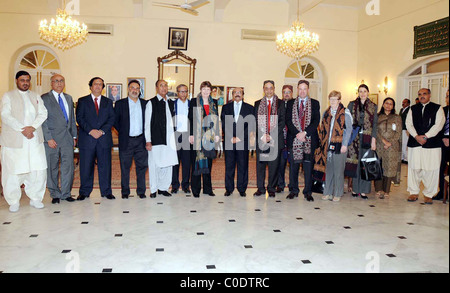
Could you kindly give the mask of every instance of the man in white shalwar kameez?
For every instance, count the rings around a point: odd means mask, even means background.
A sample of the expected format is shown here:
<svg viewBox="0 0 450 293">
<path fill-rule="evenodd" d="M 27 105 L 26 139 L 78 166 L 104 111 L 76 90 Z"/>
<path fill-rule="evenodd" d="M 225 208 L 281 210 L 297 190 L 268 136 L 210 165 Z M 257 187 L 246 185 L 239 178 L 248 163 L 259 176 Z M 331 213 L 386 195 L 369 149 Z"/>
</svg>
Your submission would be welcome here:
<svg viewBox="0 0 450 293">
<path fill-rule="evenodd" d="M 157 96 L 153 98 L 147 103 L 145 115 L 145 128 L 146 148 L 148 152 L 149 177 L 151 193 L 150 197 L 155 198 L 157 193 L 166 196 L 172 196 L 168 191 L 172 181 L 172 176 L 173 166 L 178 165 L 177 149 L 176 147 L 173 120 L 174 108 L 174 102 L 167 97 L 168 89 L 168 83 L 160 79 L 156 84 Z"/>
<path fill-rule="evenodd" d="M 422 88 L 419 92 L 419 99 L 420 103 L 411 107 L 406 120 L 407 129 L 410 134 L 408 142 L 408 191 L 410 194 L 408 201 L 413 202 L 418 200 L 420 192 L 420 184 L 422 181 L 425 187 L 423 191 L 425 199 L 425 204 L 433 204 L 432 198 L 438 193 L 440 164 L 441 160 L 441 144 L 442 138 L 438 137 L 445 123 L 445 115 L 442 106 L 429 101 L 431 98 L 431 90 Z"/>
<path fill-rule="evenodd" d="M 46 189 L 47 169 L 43 132 L 41 126 L 47 118 L 47 111 L 42 99 L 38 94 L 29 90 L 31 82 L 31 76 L 27 72 L 21 71 L 16 74 L 16 81 L 17 89 L 4 94 L 1 104 L 2 134 L 1 132 L 2 181 L 4 196 L 10 207 L 10 212 L 17 212 L 20 206 L 21 190 L 21 185 L 25 184 L 25 191 L 30 200 L 30 205 L 36 208 L 40 209 L 44 207 L 42 203 Z"/>
</svg>

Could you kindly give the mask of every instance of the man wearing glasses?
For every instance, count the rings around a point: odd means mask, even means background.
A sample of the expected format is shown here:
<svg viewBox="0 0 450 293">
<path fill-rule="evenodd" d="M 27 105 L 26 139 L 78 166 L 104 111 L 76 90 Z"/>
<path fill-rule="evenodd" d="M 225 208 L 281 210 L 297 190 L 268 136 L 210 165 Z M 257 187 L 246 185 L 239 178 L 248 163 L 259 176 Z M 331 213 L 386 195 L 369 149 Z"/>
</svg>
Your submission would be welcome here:
<svg viewBox="0 0 450 293">
<path fill-rule="evenodd" d="M 48 113 L 48 117 L 42 126 L 45 142 L 45 147 L 47 163 L 47 187 L 50 193 L 52 200 L 52 204 L 59 204 L 61 199 L 70 202 L 76 201 L 71 195 L 74 173 L 74 146 L 76 145 L 77 129 L 75 118 L 73 100 L 69 94 L 63 92 L 65 87 L 65 79 L 62 75 L 56 74 L 51 77 L 51 83 L 52 91 L 41 96 Z M 61 186 L 58 185 L 59 173 L 59 164 L 61 169 Z"/>
<path fill-rule="evenodd" d="M 177 94 L 178 98 L 175 102 L 175 137 L 177 144 L 177 152 L 179 164 L 173 167 L 172 186 L 172 193 L 176 195 L 181 185 L 181 189 L 187 194 L 191 193 L 190 192 L 191 160 L 190 158 L 191 154 L 191 145 L 189 142 L 189 124 L 188 117 L 190 102 L 188 98 L 188 87 L 181 83 L 177 88 Z M 179 174 L 180 164 L 182 169 L 182 181 L 180 186 Z"/>
</svg>

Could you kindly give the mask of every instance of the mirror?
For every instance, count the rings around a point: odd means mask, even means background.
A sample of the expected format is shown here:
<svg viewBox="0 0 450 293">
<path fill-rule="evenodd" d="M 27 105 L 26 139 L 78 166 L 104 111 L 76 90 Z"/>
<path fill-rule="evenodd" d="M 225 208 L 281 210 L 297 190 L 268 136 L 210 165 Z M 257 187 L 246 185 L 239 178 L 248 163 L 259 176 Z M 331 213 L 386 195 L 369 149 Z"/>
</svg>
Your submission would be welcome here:
<svg viewBox="0 0 450 293">
<path fill-rule="evenodd" d="M 171 98 L 177 98 L 176 87 L 181 84 L 184 84 L 188 86 L 189 94 L 189 98 L 192 99 L 194 95 L 195 73 L 196 59 L 193 59 L 188 56 L 177 50 L 168 55 L 161 57 L 157 58 L 158 64 L 158 79 L 163 79 L 168 83 L 169 87 L 169 91 L 168 96 Z"/>
</svg>

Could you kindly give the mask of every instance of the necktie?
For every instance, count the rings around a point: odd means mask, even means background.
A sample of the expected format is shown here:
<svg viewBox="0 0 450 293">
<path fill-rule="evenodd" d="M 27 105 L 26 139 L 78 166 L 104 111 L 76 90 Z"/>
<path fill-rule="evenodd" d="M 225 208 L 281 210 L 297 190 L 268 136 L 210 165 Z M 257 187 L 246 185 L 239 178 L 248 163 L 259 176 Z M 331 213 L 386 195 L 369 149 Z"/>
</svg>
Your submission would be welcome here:
<svg viewBox="0 0 450 293">
<path fill-rule="evenodd" d="M 58 102 L 61 109 L 65 118 L 67 124 L 69 121 L 68 116 L 62 99 L 60 94 L 58 94 Z"/>
<path fill-rule="evenodd" d="M 300 113 L 299 117 L 300 119 L 301 129 L 303 132 L 305 128 L 304 109 L 304 104 L 302 100 L 300 100 L 300 107 L 299 111 Z"/>
<path fill-rule="evenodd" d="M 447 118 L 444 128 L 444 134 L 447 135 L 449 134 L 449 117 L 450 115 L 448 114 L 447 113 Z"/>
<path fill-rule="evenodd" d="M 270 129 L 271 119 L 271 102 L 269 99 L 268 104 L 268 134 L 270 134 L 270 130 L 272 129 Z"/>
<path fill-rule="evenodd" d="M 95 98 L 95 104 L 97 116 L 99 114 L 98 99 L 99 98 Z"/>
</svg>

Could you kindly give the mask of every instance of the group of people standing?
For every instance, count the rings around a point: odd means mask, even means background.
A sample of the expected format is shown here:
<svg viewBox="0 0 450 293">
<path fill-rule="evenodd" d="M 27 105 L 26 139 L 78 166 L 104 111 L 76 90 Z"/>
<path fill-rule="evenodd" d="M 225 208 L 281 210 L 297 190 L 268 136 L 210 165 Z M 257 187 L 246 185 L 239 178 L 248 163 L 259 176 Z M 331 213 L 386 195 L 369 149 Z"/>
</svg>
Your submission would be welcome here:
<svg viewBox="0 0 450 293">
<path fill-rule="evenodd" d="M 339 201 L 344 193 L 344 176 L 352 178 L 352 196 L 367 199 L 373 182 L 361 178 L 361 159 L 370 150 L 377 151 L 383 162 L 383 179 L 375 182 L 376 191 L 381 198 L 388 196 L 392 180 L 397 175 L 402 146 L 401 139 L 405 124 L 408 132 L 408 190 L 411 194 L 410 202 L 418 199 L 420 181 L 424 182 L 426 203 L 438 192 L 440 159 L 442 143 L 448 148 L 448 105 L 445 110 L 430 101 L 430 92 L 427 88 L 419 91 L 420 104 L 412 106 L 404 124 L 401 117 L 395 113 L 395 101 L 390 98 L 385 99 L 379 113 L 377 105 L 369 99 L 369 87 L 360 85 L 358 98 L 345 107 L 340 92 L 332 91 L 329 95 L 329 105 L 322 116 L 319 102 L 309 96 L 309 82 L 301 79 L 297 85 L 298 97 L 294 98 L 294 88 L 288 84 L 282 88 L 283 99 L 277 98 L 274 80 L 268 80 L 263 83 L 264 97 L 252 106 L 244 101 L 244 88 L 235 88 L 232 92 L 233 101 L 223 106 L 220 114 L 217 101 L 211 97 L 212 85 L 207 81 L 201 83 L 200 92 L 196 98 L 188 99 L 188 87 L 182 84 L 177 87 L 177 99 L 173 101 L 168 96 L 168 83 L 162 79 L 156 82 L 156 96 L 148 101 L 140 97 L 140 83 L 136 79 L 128 82 L 128 97 L 115 103 L 101 94 L 105 86 L 103 78 L 93 77 L 88 84 L 92 93 L 79 99 L 75 111 L 72 97 L 64 92 L 65 78 L 58 74 L 51 77 L 52 90 L 41 97 L 29 90 L 32 77 L 22 70 L 16 74 L 17 89 L 4 94 L 1 104 L 2 131 L 1 136 L 2 180 L 5 198 L 12 212 L 19 211 L 22 183 L 33 207 L 43 208 L 42 200 L 47 186 L 53 203 L 80 201 L 89 197 L 93 189 L 95 164 L 97 165 L 101 197 L 115 199 L 111 187 L 111 171 L 112 127 L 118 131 L 122 199 L 130 196 L 130 173 L 133 160 L 136 166 L 137 192 L 138 198 L 146 198 L 146 173 L 149 169 L 150 197 L 170 196 L 181 190 L 198 198 L 203 188 L 203 194 L 214 196 L 211 175 L 219 144 L 223 144 L 225 159 L 225 196 L 231 196 L 236 187 L 241 197 L 246 196 L 249 168 L 249 152 L 253 144 L 256 148 L 257 197 L 267 193 L 270 198 L 285 190 L 285 168 L 289 161 L 289 200 L 299 196 L 299 169 L 302 164 L 305 184 L 303 194 L 306 201 L 313 201 L 313 185 L 317 182 L 324 183 L 323 200 Z M 74 148 L 78 144 L 81 187 L 77 199 L 71 196 L 74 173 Z M 266 170 L 269 178 L 266 185 Z"/>
</svg>

